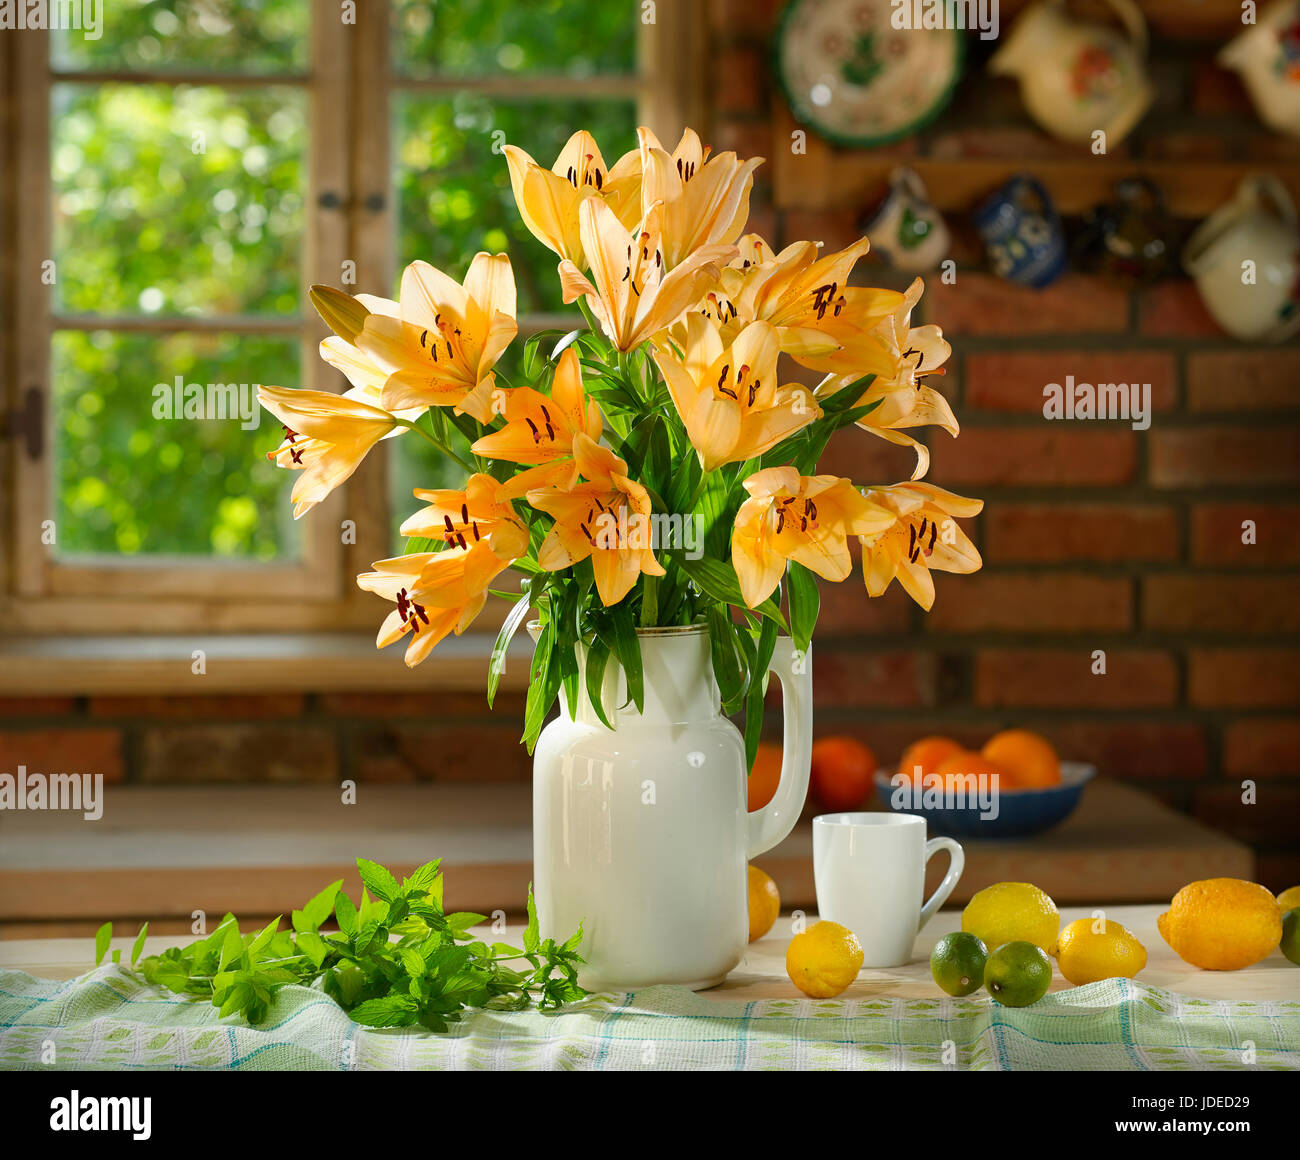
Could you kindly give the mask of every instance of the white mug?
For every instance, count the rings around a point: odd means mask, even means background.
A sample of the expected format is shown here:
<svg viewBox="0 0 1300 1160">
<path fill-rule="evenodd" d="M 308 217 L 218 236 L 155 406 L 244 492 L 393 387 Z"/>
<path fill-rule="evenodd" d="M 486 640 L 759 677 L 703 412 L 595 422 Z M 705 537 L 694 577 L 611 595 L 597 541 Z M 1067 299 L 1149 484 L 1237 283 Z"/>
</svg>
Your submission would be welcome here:
<svg viewBox="0 0 1300 1160">
<path fill-rule="evenodd" d="M 855 933 L 863 949 L 865 967 L 894 967 L 909 963 L 916 934 L 947 899 L 958 882 L 964 866 L 963 848 L 951 838 L 941 837 L 927 841 L 924 817 L 893 813 L 840 813 L 817 816 L 813 821 L 815 883 L 819 918 L 839 923 Z M 949 851 L 951 867 L 929 901 L 923 901 L 925 868 L 931 856 L 940 849 Z"/>
</svg>

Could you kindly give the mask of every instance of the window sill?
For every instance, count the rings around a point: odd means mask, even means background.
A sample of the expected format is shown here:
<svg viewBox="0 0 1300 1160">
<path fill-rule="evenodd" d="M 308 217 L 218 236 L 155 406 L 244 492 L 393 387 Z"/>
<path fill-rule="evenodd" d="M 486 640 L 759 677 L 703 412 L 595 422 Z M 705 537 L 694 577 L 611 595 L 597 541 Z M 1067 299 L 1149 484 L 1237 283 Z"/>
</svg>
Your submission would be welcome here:
<svg viewBox="0 0 1300 1160">
<path fill-rule="evenodd" d="M 311 692 L 356 691 L 483 690 L 495 634 L 472 633 L 443 640 L 429 659 L 415 669 L 407 669 L 400 645 L 378 651 L 372 633 L 239 634 L 241 635 L 13 637 L 0 642 L 0 696 L 131 694 L 202 695 L 212 693 L 253 693 L 291 690 Z M 501 684 L 502 689 L 525 689 L 528 682 L 530 646 L 525 633 L 515 639 Z M 195 671 L 201 653 L 203 672 Z"/>
</svg>

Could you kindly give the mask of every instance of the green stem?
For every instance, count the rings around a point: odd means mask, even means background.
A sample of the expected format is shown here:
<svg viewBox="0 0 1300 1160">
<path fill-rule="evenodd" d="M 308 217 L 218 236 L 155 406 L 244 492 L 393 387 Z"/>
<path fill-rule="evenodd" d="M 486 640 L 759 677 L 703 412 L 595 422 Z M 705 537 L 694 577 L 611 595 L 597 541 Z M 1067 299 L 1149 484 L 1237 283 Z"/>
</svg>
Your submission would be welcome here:
<svg viewBox="0 0 1300 1160">
<path fill-rule="evenodd" d="M 599 323 L 589 305 L 585 297 L 579 297 L 578 302 L 580 310 L 584 317 L 591 332 L 597 335 L 602 335 L 603 333 Z"/>
<path fill-rule="evenodd" d="M 436 448 L 472 473 L 476 472 L 476 467 L 456 452 L 447 444 L 439 440 L 414 422 L 401 419 L 394 416 L 394 421 L 399 425 L 415 431 Z"/>
<path fill-rule="evenodd" d="M 707 487 L 710 473 L 702 471 L 700 480 L 690 501 L 687 506 L 686 510 L 687 514 L 693 512 L 706 487 Z"/>
<path fill-rule="evenodd" d="M 658 623 L 658 587 L 659 577 L 653 575 L 645 574 L 642 579 L 641 627 L 645 628 L 656 627 Z"/>
</svg>

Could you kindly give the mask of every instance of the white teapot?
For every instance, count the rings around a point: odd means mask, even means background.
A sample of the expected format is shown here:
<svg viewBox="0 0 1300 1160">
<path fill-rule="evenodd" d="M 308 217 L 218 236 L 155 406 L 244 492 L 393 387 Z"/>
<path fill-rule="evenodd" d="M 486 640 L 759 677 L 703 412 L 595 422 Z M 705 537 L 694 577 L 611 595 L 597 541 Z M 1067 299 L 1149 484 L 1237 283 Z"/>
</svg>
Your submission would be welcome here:
<svg viewBox="0 0 1300 1160">
<path fill-rule="evenodd" d="M 1278 342 L 1300 331 L 1300 230 L 1295 206 L 1285 186 L 1274 176 L 1256 175 L 1244 178 L 1232 200 L 1217 210 L 1198 227 L 1184 249 L 1183 265 L 1195 280 L 1208 310 L 1225 330 L 1242 339 Z"/>
<path fill-rule="evenodd" d="M 1066 0 L 1040 0 L 1017 20 L 1005 43 L 988 62 L 991 73 L 1018 77 L 1025 105 L 1036 122 L 1056 136 L 1070 142 L 1090 142 L 1095 131 L 1104 131 L 1108 149 L 1121 141 L 1136 126 L 1155 98 L 1155 90 L 1145 71 L 1147 36 L 1144 19 L 1132 0 L 1106 0 L 1125 24 L 1126 33 L 1106 25 L 1079 21 L 1068 15 Z"/>
<path fill-rule="evenodd" d="M 1293 136 L 1300 136 L 1300 0 L 1283 0 L 1269 7 L 1258 23 L 1240 34 L 1218 54 L 1219 64 L 1240 74 L 1262 120 L 1272 129 Z"/>
</svg>

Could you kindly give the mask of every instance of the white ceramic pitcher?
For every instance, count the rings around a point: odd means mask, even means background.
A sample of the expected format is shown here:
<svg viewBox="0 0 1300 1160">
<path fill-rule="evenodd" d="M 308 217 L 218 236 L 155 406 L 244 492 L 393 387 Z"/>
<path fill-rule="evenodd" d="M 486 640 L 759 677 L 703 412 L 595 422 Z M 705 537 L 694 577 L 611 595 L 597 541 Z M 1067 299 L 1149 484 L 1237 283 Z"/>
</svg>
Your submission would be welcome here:
<svg viewBox="0 0 1300 1160">
<path fill-rule="evenodd" d="M 1281 341 L 1300 331 L 1300 295 L 1296 292 L 1300 275 L 1300 228 L 1296 208 L 1285 185 L 1272 175 L 1250 175 L 1242 180 L 1233 198 L 1203 221 L 1187 242 L 1182 263 L 1195 280 L 1208 310 L 1226 331 L 1245 340 Z"/>
<path fill-rule="evenodd" d="M 1291 136 L 1300 136 L 1300 0 L 1281 0 L 1269 7 L 1256 24 L 1250 25 L 1218 54 L 1218 63 L 1240 75 L 1262 120 L 1273 129 Z"/>
<path fill-rule="evenodd" d="M 664 983 L 700 989 L 719 984 L 744 956 L 748 933 L 747 861 L 782 841 L 797 820 L 807 794 L 811 747 L 811 664 L 809 655 L 796 653 L 789 638 L 778 639 L 770 669 L 783 684 L 784 748 L 780 782 L 773 798 L 761 811 L 747 813 L 747 773 L 742 735 L 721 712 L 706 627 L 640 630 L 645 692 L 643 713 L 627 704 L 625 675 L 612 657 L 607 667 L 602 702 L 614 730 L 600 723 L 582 687 L 575 721 L 566 708 L 542 732 L 534 753 L 534 891 L 542 937 L 566 938 L 583 922 L 585 966 L 578 979 L 589 991 L 624 991 Z"/>
<path fill-rule="evenodd" d="M 1147 30 L 1141 12 L 1131 0 L 1106 0 L 1123 22 L 1125 32 L 1101 24 L 1073 19 L 1066 0 L 1039 0 L 1019 17 L 1005 41 L 988 63 L 990 73 L 1018 77 L 1025 106 L 1036 122 L 1055 136 L 1070 142 L 1090 142 L 1095 131 L 1105 131 L 1108 149 L 1119 143 L 1139 122 L 1155 98 L 1155 89 L 1146 72 Z"/>
</svg>

